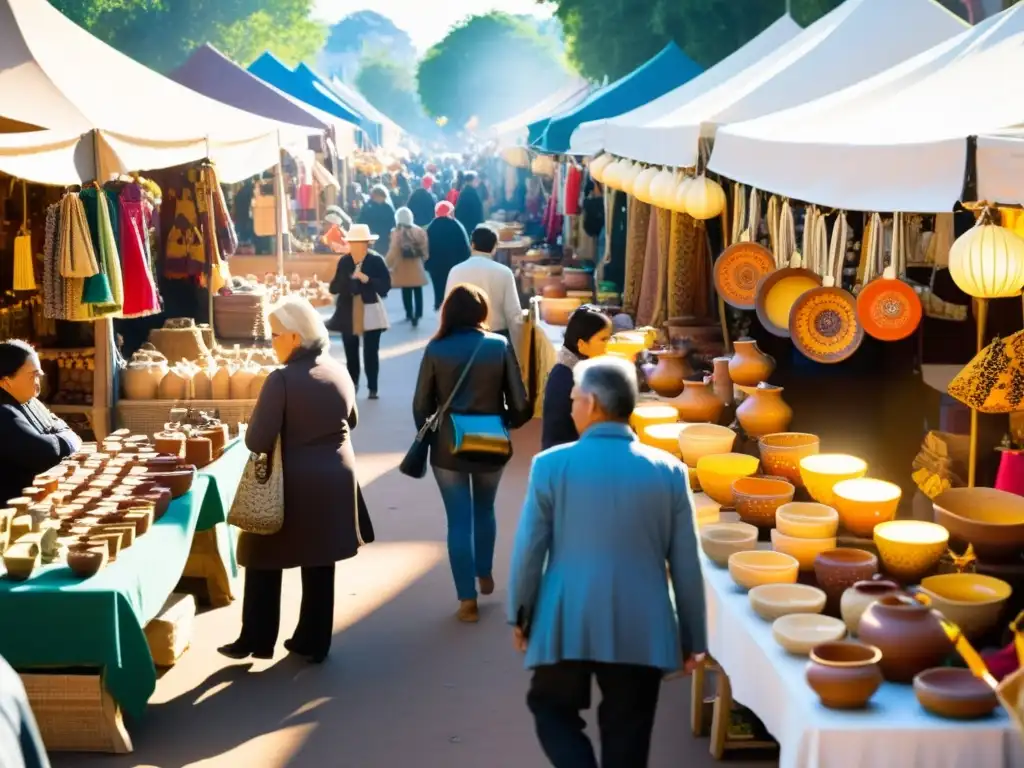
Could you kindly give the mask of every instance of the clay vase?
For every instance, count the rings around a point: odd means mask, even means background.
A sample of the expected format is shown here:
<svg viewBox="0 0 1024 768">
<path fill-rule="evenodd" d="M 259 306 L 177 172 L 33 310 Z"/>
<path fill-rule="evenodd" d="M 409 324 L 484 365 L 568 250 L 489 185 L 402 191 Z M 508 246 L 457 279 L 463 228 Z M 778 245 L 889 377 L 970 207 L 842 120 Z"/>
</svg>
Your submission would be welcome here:
<svg viewBox="0 0 1024 768">
<path fill-rule="evenodd" d="M 737 409 L 737 417 L 742 428 L 749 437 L 756 438 L 769 434 L 787 431 L 793 416 L 792 408 L 782 399 L 783 388 L 761 382 L 757 387 L 740 386 L 740 388 L 747 396 Z"/>
<path fill-rule="evenodd" d="M 734 401 L 734 384 L 729 371 L 730 358 L 726 357 L 716 357 L 713 361 L 713 372 L 712 376 L 714 393 L 722 402 L 726 406 L 732 405 Z"/>
<path fill-rule="evenodd" d="M 892 682 L 911 683 L 916 675 L 924 670 L 942 665 L 946 658 L 954 651 L 954 647 L 940 623 L 940 614 L 913 598 L 903 595 L 890 595 L 873 602 L 862 614 L 858 630 L 859 639 L 865 643 L 877 646 L 882 651 L 881 670 L 885 679 Z"/>
<path fill-rule="evenodd" d="M 878 648 L 849 641 L 838 641 L 821 644 L 812 649 L 806 675 L 807 683 L 818 695 L 823 706 L 834 709 L 859 709 L 864 707 L 883 682 L 883 677 L 879 667 L 881 654 Z"/>
<path fill-rule="evenodd" d="M 840 610 L 841 616 L 851 635 L 856 636 L 862 615 L 869 606 L 880 598 L 895 594 L 901 594 L 902 590 L 898 584 L 889 580 L 878 579 L 859 581 L 844 592 L 840 601 Z"/>
<path fill-rule="evenodd" d="M 723 402 L 716 396 L 710 383 L 706 381 L 683 381 L 683 393 L 672 400 L 671 404 L 676 408 L 682 421 L 692 423 L 717 423 L 725 406 Z"/>
<path fill-rule="evenodd" d="M 745 338 L 734 342 L 734 354 L 729 361 L 729 372 L 733 382 L 738 385 L 753 387 L 767 380 L 775 369 L 775 362 L 772 357 L 760 351 L 754 339 Z"/>
<path fill-rule="evenodd" d="M 648 377 L 648 383 L 652 390 L 663 397 L 674 398 L 682 392 L 684 379 L 693 373 L 686 359 L 686 352 L 666 349 L 654 353 L 657 358 L 657 364 Z"/>
</svg>

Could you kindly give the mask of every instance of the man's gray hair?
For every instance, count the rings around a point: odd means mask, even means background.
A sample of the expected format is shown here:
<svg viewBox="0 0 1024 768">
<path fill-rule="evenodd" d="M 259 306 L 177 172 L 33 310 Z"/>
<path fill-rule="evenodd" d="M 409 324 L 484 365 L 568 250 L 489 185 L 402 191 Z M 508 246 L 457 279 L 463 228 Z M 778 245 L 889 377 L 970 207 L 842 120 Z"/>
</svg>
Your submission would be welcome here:
<svg viewBox="0 0 1024 768">
<path fill-rule="evenodd" d="M 638 396 L 638 386 L 635 366 L 627 360 L 612 356 L 603 356 L 582 361 L 574 367 L 574 382 L 581 391 L 594 397 L 604 412 L 612 419 L 627 420 L 634 410 Z"/>
<path fill-rule="evenodd" d="M 311 349 L 326 350 L 330 345 L 329 333 L 321 316 L 308 300 L 296 294 L 291 294 L 286 296 L 269 311 L 269 316 L 276 318 L 287 331 L 295 333 L 299 336 L 302 348 Z"/>
</svg>

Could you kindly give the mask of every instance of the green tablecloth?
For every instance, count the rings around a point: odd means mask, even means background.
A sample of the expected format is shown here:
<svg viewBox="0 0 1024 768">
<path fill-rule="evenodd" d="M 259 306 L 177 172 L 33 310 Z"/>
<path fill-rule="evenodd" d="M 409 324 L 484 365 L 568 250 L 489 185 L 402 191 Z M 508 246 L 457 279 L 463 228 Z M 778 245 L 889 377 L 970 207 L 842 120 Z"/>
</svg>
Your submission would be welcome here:
<svg viewBox="0 0 1024 768">
<path fill-rule="evenodd" d="M 203 501 L 197 526 L 197 531 L 204 531 L 216 528 L 218 548 L 227 571 L 233 579 L 238 576 L 235 532 L 226 525 L 226 519 L 234 498 L 250 453 L 241 438 L 236 438 L 225 450 L 221 457 L 199 471 L 200 475 L 210 479 L 210 487 Z"/>
<path fill-rule="evenodd" d="M 210 479 L 198 476 L 190 493 L 173 501 L 165 515 L 114 562 L 89 579 L 79 579 L 64 565 L 50 565 L 38 570 L 24 583 L 0 577 L 0 654 L 19 671 L 39 671 L 43 668 L 85 667 L 102 669 L 106 689 L 129 717 L 141 716 L 156 685 L 156 673 L 144 632 L 145 625 L 157 616 L 182 575 Z"/>
</svg>

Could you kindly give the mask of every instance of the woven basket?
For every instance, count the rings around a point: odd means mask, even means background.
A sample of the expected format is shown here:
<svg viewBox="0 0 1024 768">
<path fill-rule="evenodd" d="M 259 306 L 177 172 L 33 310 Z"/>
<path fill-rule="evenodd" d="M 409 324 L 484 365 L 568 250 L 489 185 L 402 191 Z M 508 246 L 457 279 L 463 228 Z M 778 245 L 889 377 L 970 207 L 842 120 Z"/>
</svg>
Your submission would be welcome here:
<svg viewBox="0 0 1024 768">
<path fill-rule="evenodd" d="M 257 400 L 194 400 L 185 402 L 173 400 L 121 400 L 116 405 L 117 427 L 129 429 L 133 434 L 142 434 L 151 435 L 164 429 L 164 425 L 169 422 L 171 409 L 185 405 L 198 410 L 217 411 L 222 422 L 228 425 L 232 434 L 236 434 L 238 425 L 248 423 Z"/>
<path fill-rule="evenodd" d="M 201 330 L 196 327 L 178 329 L 174 328 L 167 328 L 155 329 L 150 332 L 149 341 L 159 351 L 163 354 L 172 365 L 182 360 L 194 361 L 205 358 L 209 353 L 209 348 L 205 342 Z"/>
<path fill-rule="evenodd" d="M 46 674 L 22 673 L 21 678 L 47 751 L 78 751 L 128 753 L 132 751 L 132 743 L 123 722 L 119 708 L 104 687 L 101 676 L 97 674 Z"/>
<path fill-rule="evenodd" d="M 214 297 L 214 330 L 218 339 L 226 341 L 255 341 L 264 342 L 270 338 L 269 330 L 267 293 L 263 292 L 247 294 L 219 295 Z"/>
</svg>

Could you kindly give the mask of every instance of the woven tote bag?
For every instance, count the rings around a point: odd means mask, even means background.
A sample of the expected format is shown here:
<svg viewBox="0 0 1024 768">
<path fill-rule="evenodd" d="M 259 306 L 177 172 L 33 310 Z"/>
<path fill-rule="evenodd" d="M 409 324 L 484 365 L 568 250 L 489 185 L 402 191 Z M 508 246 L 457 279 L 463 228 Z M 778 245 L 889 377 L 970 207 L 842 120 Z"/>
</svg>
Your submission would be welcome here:
<svg viewBox="0 0 1024 768">
<path fill-rule="evenodd" d="M 281 454 L 281 441 L 279 436 L 270 455 L 251 453 L 243 472 L 236 494 L 226 521 L 245 532 L 261 535 L 271 535 L 281 530 L 284 520 L 284 487 Z"/>
</svg>

